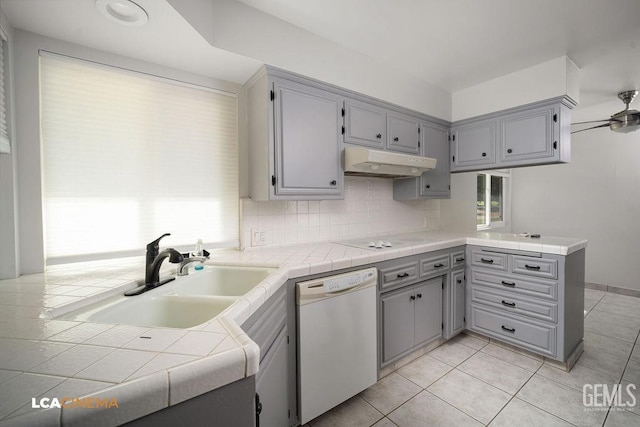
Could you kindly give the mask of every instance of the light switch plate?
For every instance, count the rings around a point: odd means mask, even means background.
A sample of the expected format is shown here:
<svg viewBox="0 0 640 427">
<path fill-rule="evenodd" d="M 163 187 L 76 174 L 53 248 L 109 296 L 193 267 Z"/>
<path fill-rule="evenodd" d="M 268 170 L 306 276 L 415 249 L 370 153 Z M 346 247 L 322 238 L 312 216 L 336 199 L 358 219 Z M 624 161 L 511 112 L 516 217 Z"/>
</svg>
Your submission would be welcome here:
<svg viewBox="0 0 640 427">
<path fill-rule="evenodd" d="M 262 246 L 266 244 L 266 232 L 262 230 L 256 229 L 252 229 L 251 232 L 251 246 Z"/>
</svg>

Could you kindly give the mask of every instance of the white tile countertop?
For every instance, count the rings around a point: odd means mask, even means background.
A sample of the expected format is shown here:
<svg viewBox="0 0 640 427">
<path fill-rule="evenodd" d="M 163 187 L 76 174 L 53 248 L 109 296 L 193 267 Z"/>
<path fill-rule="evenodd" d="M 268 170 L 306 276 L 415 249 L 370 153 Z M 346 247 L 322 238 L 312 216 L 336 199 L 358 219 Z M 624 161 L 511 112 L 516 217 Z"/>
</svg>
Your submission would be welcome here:
<svg viewBox="0 0 640 427">
<path fill-rule="evenodd" d="M 468 234 L 433 231 L 419 231 L 398 236 L 410 237 L 411 244 L 377 250 L 347 246 L 338 242 L 323 242 L 214 253 L 210 264 L 277 267 L 276 271 L 214 319 L 189 329 L 156 328 L 50 319 L 51 313 L 85 305 L 134 287 L 133 282 L 143 275 L 143 258 L 96 263 L 77 264 L 53 268 L 45 273 L 25 275 L 18 278 L 0 281 L 0 421 L 0 425 L 119 425 L 257 373 L 259 361 L 259 347 L 239 328 L 261 305 L 289 279 L 374 263 L 390 259 L 468 244 L 500 248 L 566 255 L 586 247 L 586 240 L 549 237 L 535 239 L 512 234 L 482 232 Z M 64 408 L 42 409 L 32 408 L 32 398 L 39 402 L 41 397 L 116 399 L 119 408 Z"/>
</svg>

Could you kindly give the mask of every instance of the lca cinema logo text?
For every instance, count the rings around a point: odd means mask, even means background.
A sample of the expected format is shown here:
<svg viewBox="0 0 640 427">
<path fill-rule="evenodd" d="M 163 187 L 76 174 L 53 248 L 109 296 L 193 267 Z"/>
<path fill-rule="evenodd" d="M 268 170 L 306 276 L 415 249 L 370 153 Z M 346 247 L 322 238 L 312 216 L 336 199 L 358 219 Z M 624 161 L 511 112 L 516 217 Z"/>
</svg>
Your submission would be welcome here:
<svg viewBox="0 0 640 427">
<path fill-rule="evenodd" d="M 43 397 L 39 399 L 32 397 L 32 408 L 44 409 L 53 408 L 75 409 L 80 408 L 95 409 L 104 408 L 108 409 L 113 408 L 119 408 L 119 406 L 116 398 L 88 398 L 66 397 L 59 399 L 55 397 L 53 398 Z"/>
<path fill-rule="evenodd" d="M 607 411 L 610 406 L 612 410 L 627 410 L 635 407 L 637 403 L 636 394 L 636 384 L 628 384 L 625 386 L 618 384 L 611 385 L 605 384 L 585 384 L 583 387 L 583 404 L 586 410 L 601 411 L 599 410 Z"/>
</svg>

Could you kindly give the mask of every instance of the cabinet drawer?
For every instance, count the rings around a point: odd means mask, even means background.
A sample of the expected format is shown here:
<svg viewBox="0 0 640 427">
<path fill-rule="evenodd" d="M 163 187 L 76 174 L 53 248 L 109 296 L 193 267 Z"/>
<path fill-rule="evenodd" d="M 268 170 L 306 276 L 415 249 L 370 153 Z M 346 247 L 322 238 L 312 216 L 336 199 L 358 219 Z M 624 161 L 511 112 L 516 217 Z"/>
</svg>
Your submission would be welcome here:
<svg viewBox="0 0 640 427">
<path fill-rule="evenodd" d="M 481 251 L 479 250 L 477 251 L 473 250 L 471 256 L 471 264 L 477 266 L 499 270 L 507 271 L 508 265 L 508 256 L 505 254 L 490 252 Z"/>
<path fill-rule="evenodd" d="M 445 272 L 450 268 L 450 258 L 448 254 L 434 257 L 424 258 L 419 261 L 420 265 L 420 277 L 424 277 L 432 275 L 442 271 Z"/>
<path fill-rule="evenodd" d="M 461 251 L 456 251 L 451 253 L 450 260 L 452 269 L 453 268 L 455 268 L 459 266 L 464 266 L 465 262 L 465 251 L 463 250 L 459 250 Z"/>
<path fill-rule="evenodd" d="M 387 289 L 403 285 L 414 284 L 418 279 L 418 265 L 417 261 L 416 261 L 380 270 L 380 280 L 381 290 Z"/>
<path fill-rule="evenodd" d="M 472 304 L 471 309 L 471 329 L 523 347 L 534 351 L 538 353 L 555 357 L 556 349 L 556 326 L 531 322 L 515 316 L 504 315 L 481 308 Z"/>
<path fill-rule="evenodd" d="M 501 275 L 489 273 L 472 269 L 471 272 L 471 284 L 480 284 L 499 291 L 507 289 L 513 293 L 525 296 L 530 296 L 555 301 L 557 300 L 558 287 L 557 282 L 548 280 L 529 278 L 523 278 L 506 275 Z"/>
<path fill-rule="evenodd" d="M 512 292 L 505 290 L 499 294 L 490 292 L 478 285 L 472 285 L 471 293 L 472 301 L 490 306 L 499 310 L 514 314 L 522 315 L 536 319 L 557 323 L 557 304 L 551 303 L 547 303 L 519 297 Z"/>
<path fill-rule="evenodd" d="M 514 273 L 523 274 L 554 279 L 557 278 L 557 262 L 556 260 L 541 258 L 535 258 L 522 256 L 512 255 L 513 264 L 512 271 Z"/>
</svg>

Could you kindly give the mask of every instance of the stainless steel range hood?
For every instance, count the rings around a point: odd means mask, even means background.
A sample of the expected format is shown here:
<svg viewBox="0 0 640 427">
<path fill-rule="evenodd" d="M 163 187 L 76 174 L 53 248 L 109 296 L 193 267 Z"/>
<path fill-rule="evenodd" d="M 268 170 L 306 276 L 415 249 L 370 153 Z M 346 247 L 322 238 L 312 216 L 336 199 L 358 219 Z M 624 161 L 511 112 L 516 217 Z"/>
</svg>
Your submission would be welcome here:
<svg viewBox="0 0 640 427">
<path fill-rule="evenodd" d="M 436 167 L 436 159 L 414 155 L 410 155 L 394 152 L 375 150 L 363 147 L 347 146 L 345 149 L 345 175 L 397 178 L 415 177 L 419 176 L 423 173 Z"/>
</svg>

